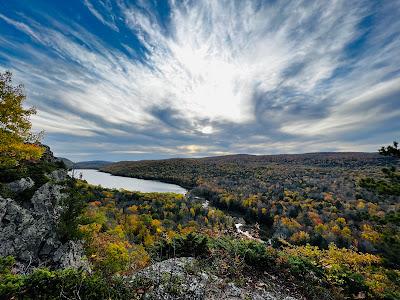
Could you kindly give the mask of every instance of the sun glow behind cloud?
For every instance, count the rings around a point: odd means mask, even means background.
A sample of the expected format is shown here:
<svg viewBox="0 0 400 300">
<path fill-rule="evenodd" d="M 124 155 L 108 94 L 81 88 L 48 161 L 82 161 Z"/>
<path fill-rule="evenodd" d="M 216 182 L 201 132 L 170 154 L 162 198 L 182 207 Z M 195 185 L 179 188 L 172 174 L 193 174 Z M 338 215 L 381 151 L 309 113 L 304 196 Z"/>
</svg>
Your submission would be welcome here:
<svg viewBox="0 0 400 300">
<path fill-rule="evenodd" d="M 387 4 L 378 7 L 367 1 L 344 1 L 322 2 L 282 1 L 271 3 L 264 1 L 170 1 L 164 17 L 151 1 L 138 1 L 134 3 L 85 0 L 79 7 L 83 16 L 64 16 L 60 10 L 58 18 L 36 10 L 14 14 L 0 9 L 0 21 L 19 34 L 0 36 L 0 58 L 0 66 L 13 69 L 19 81 L 25 83 L 31 101 L 40 111 L 33 124 L 38 128 L 44 128 L 53 147 L 65 151 L 66 143 L 85 148 L 84 153 L 102 152 L 114 158 L 116 154 L 199 155 L 234 152 L 268 153 L 350 149 L 352 140 L 355 149 L 373 151 L 375 146 L 399 133 L 399 128 L 391 127 L 374 142 L 363 130 L 363 126 L 384 127 L 398 117 L 399 106 L 395 99 L 400 93 L 398 82 L 400 41 L 392 37 L 399 35 L 399 5 Z M 104 27 L 102 35 L 82 20 L 93 18 L 99 28 Z M 375 24 L 364 24 L 373 15 Z"/>
</svg>

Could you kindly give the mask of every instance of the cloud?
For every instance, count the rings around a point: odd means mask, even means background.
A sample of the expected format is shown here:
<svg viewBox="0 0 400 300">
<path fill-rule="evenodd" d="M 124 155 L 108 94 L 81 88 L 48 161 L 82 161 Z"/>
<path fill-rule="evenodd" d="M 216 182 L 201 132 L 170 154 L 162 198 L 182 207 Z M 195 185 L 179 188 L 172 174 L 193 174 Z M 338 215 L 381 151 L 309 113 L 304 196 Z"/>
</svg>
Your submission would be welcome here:
<svg viewBox="0 0 400 300">
<path fill-rule="evenodd" d="M 32 39 L 40 41 L 37 35 L 30 27 L 25 24 L 21 22 L 19 22 L 9 18 L 6 16 L 0 13 L 0 19 L 1 19 L 5 22 L 13 26 L 17 29 L 31 37 Z"/>
<path fill-rule="evenodd" d="M 262 153 L 320 151 L 327 149 L 363 149 L 374 151 L 379 144 L 389 142 L 400 132 L 392 123 L 399 115 L 400 105 L 397 100 L 400 70 L 400 5 L 390 1 L 379 5 L 366 1 L 311 2 L 307 1 L 170 1 L 164 11 L 153 1 L 98 1 L 85 0 L 82 7 L 105 30 L 95 29 L 87 21 L 59 10 L 60 17 L 27 8 L 22 12 L 0 11 L 1 33 L 7 38 L 0 38 L 0 67 L 13 69 L 18 81 L 25 83 L 30 103 L 37 107 L 39 114 L 33 119 L 35 128 L 46 129 L 48 142 L 62 153 L 67 146 L 62 139 L 73 145 L 70 153 L 102 153 L 114 158 L 138 157 L 142 154 L 156 157 L 187 155 L 207 155 L 238 152 Z"/>
<path fill-rule="evenodd" d="M 358 96 L 332 108 L 329 116 L 312 124 L 308 122 L 304 122 L 286 125 L 281 128 L 285 132 L 313 136 L 313 135 L 338 133 L 343 132 L 348 132 L 355 129 L 363 130 L 370 124 L 376 124 L 384 120 L 397 119 L 400 117 L 399 101 L 400 97 L 400 77 L 384 83 L 380 84 Z"/>
<path fill-rule="evenodd" d="M 106 11 L 106 15 L 108 16 L 109 20 L 106 20 L 106 18 L 102 13 L 98 11 L 95 7 L 90 1 L 91 0 L 84 0 L 84 4 L 94 17 L 96 17 L 100 22 L 109 27 L 113 30 L 118 32 L 119 30 L 120 29 L 116 25 L 111 3 L 108 1 L 99 1 L 99 2 Z"/>
</svg>

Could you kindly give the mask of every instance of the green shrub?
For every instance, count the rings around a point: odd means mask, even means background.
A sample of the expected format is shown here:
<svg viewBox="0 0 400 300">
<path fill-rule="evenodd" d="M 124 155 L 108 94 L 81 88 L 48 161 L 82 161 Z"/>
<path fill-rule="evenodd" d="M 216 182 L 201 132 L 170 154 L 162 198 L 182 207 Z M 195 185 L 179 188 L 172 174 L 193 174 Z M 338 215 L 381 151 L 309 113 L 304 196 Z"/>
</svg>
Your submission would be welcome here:
<svg viewBox="0 0 400 300">
<path fill-rule="evenodd" d="M 8 257 L 0 257 L 0 275 L 8 274 L 11 273 L 11 269 L 15 263 L 15 259 L 11 256 L 6 256 Z"/>
<path fill-rule="evenodd" d="M 9 188 L 6 184 L 0 183 L 0 196 L 4 198 L 11 198 L 15 195 L 14 194 Z"/>
<path fill-rule="evenodd" d="M 151 249 L 152 257 L 157 260 L 161 260 L 166 259 L 173 257 L 193 257 L 206 256 L 210 253 L 209 244 L 209 238 L 204 235 L 191 233 L 185 236 L 178 236 L 170 240 L 163 239 L 158 243 Z"/>
<path fill-rule="evenodd" d="M 0 298 L 3 299 L 15 298 L 20 299 L 109 299 L 132 299 L 133 293 L 128 285 L 119 278 L 105 279 L 98 274 L 89 274 L 82 271 L 70 269 L 63 270 L 51 271 L 44 269 L 39 269 L 28 275 L 17 275 L 9 274 L 0 276 Z"/>
</svg>

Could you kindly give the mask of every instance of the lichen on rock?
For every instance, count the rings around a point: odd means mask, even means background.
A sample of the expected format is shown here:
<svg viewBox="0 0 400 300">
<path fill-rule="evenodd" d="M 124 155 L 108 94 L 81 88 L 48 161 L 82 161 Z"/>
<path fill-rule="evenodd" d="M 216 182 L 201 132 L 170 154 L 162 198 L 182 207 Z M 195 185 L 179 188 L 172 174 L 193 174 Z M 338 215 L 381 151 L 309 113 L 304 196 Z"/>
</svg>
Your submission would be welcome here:
<svg viewBox="0 0 400 300">
<path fill-rule="evenodd" d="M 24 191 L 33 187 L 35 183 L 34 182 L 30 177 L 26 177 L 28 178 L 22 178 L 20 179 L 7 184 L 8 188 L 13 192 L 16 193 L 20 193 Z"/>
</svg>

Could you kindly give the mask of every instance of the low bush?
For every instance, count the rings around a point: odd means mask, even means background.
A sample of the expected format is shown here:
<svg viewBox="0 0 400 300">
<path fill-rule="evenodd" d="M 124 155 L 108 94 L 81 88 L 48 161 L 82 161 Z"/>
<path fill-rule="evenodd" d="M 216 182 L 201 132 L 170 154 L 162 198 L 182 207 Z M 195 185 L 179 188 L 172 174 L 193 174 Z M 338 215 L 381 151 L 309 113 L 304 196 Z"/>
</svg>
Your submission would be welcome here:
<svg viewBox="0 0 400 300">
<path fill-rule="evenodd" d="M 133 293 L 128 284 L 118 277 L 106 278 L 97 273 L 93 274 L 89 274 L 81 270 L 66 269 L 64 270 L 50 271 L 46 269 L 38 269 L 28 275 L 14 275 L 11 270 L 15 261 L 10 257 L 0 258 L 0 298 L 3 299 L 133 299 Z"/>
</svg>

